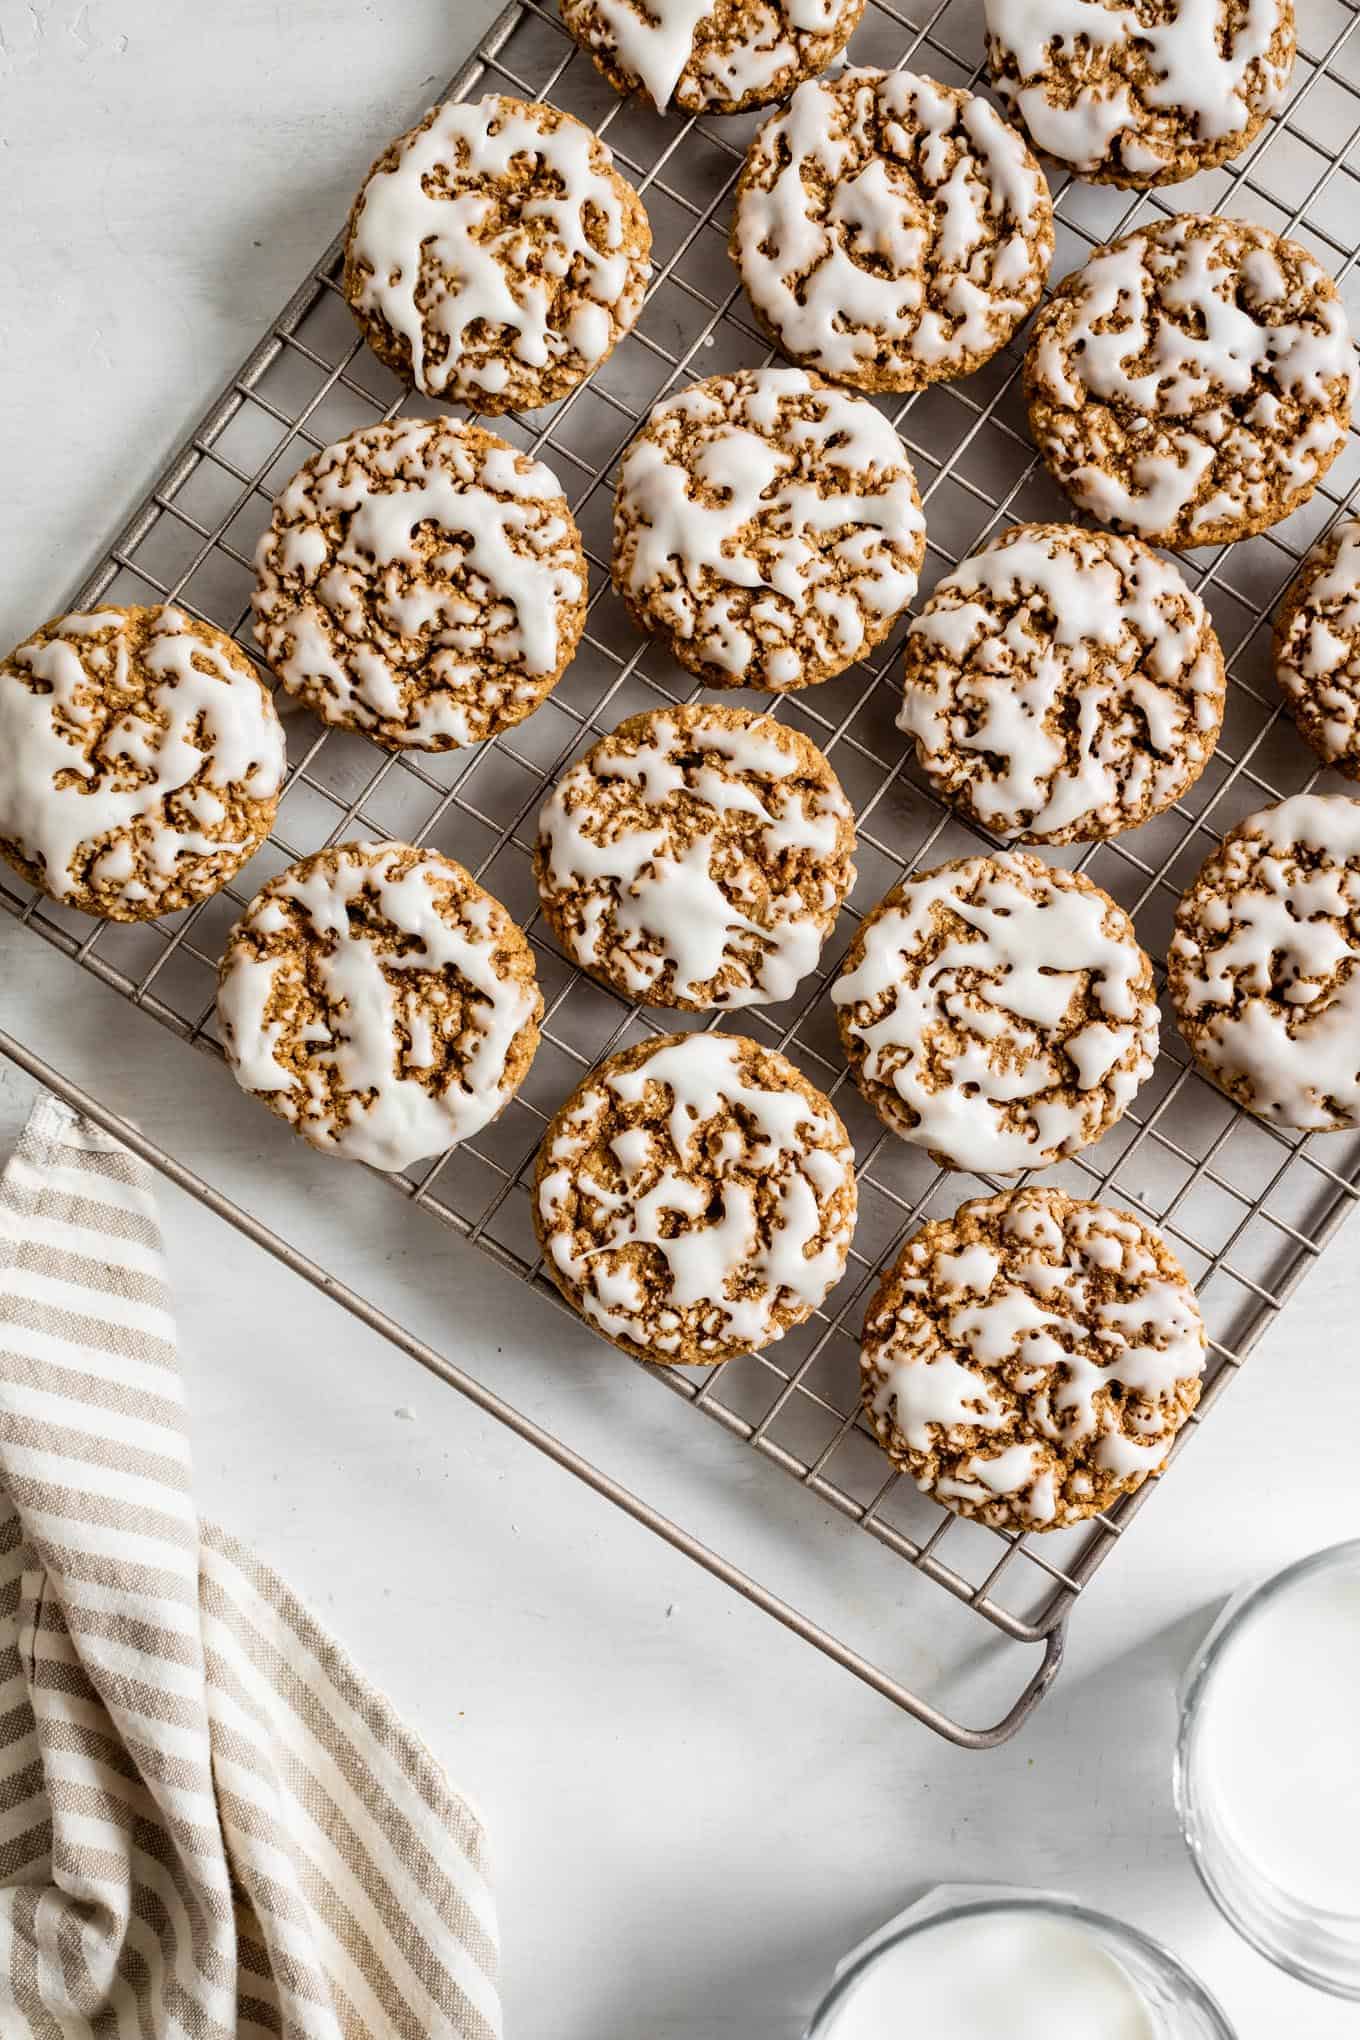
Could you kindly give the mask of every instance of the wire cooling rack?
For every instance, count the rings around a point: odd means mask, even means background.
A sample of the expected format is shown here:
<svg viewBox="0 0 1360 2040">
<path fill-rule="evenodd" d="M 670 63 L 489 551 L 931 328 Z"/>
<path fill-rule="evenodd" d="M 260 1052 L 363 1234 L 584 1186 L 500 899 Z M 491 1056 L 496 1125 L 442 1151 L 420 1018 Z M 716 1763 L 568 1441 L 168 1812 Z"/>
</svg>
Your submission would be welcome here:
<svg viewBox="0 0 1360 2040">
<path fill-rule="evenodd" d="M 639 327 L 597 374 L 558 406 L 496 427 L 554 467 L 580 520 L 592 568 L 592 603 L 580 653 L 546 706 L 499 740 L 462 754 L 393 756 L 285 708 L 292 769 L 273 838 L 226 894 L 185 915 L 139 928 L 89 922 L 0 876 L 4 905 L 184 1040 L 218 1053 L 213 1016 L 214 967 L 230 925 L 261 883 L 323 843 L 376 833 L 434 845 L 469 865 L 529 926 L 548 1007 L 541 1051 L 522 1094 L 480 1138 L 396 1182 L 400 1192 L 557 1300 L 540 1267 L 528 1211 L 533 1158 L 548 1117 L 585 1071 L 609 1051 L 687 1017 L 640 1012 L 566 965 L 537 916 L 529 859 L 538 804 L 564 764 L 629 713 L 696 692 L 672 660 L 639 638 L 607 585 L 612 470 L 654 399 L 691 378 L 772 358 L 746 310 L 725 250 L 730 195 L 756 118 L 668 119 L 613 94 L 544 6 L 515 0 L 448 88 L 454 98 L 495 90 L 551 100 L 594 126 L 643 193 L 654 228 L 654 277 Z M 878 660 L 777 706 L 826 751 L 859 812 L 859 882 L 817 974 L 786 1007 L 742 1012 L 740 1029 L 786 1051 L 837 1100 L 860 1155 L 861 1217 L 847 1275 L 819 1314 L 768 1352 L 712 1370 L 656 1371 L 656 1377 L 965 1605 L 1016 1655 L 1019 1696 L 995 1724 L 969 1728 L 747 1576 L 393 1322 L 12 1041 L 0 1048 L 111 1127 L 204 1202 L 576 1474 L 906 1710 L 956 1742 L 981 1748 L 1014 1733 L 1057 1672 L 1068 1613 L 1158 1482 L 1080 1530 L 1018 1538 L 952 1517 L 890 1471 L 857 1414 L 858 1323 L 878 1270 L 917 1223 L 992 1185 L 938 1172 L 921 1152 L 883 1131 L 845 1075 L 825 986 L 863 914 L 905 871 L 964 854 L 978 839 L 931 798 L 895 728 L 899 633 Z M 377 419 L 444 409 L 408 392 L 366 352 L 338 292 L 338 244 L 326 253 L 70 602 L 174 600 L 233 632 L 249 653 L 250 557 L 276 491 L 316 448 Z M 1198 1284 L 1212 1341 L 1200 1422 L 1358 1196 L 1360 1140 L 1291 1138 L 1242 1115 L 1193 1073 L 1170 1026 L 1155 1076 L 1106 1140 L 1045 1178 L 1135 1209 L 1161 1228 Z M 1223 742 L 1202 778 L 1173 811 L 1128 836 L 1067 855 L 1134 913 L 1145 947 L 1162 955 L 1176 898 L 1223 832 L 1246 812 L 1319 782 L 1311 757 L 1281 715 L 1269 668 L 1269 613 L 1298 563 L 1360 474 L 1355 434 L 1310 505 L 1266 536 L 1181 559 L 1212 611 L 1231 669 Z M 1360 214 L 1360 39 L 1355 12 L 1337 0 L 1300 0 L 1302 48 L 1290 107 L 1234 165 L 1150 198 L 1055 178 L 1058 279 L 1099 243 L 1149 215 L 1188 209 L 1237 213 L 1298 238 L 1335 274 L 1357 322 L 1355 220 Z M 1006 521 L 1073 514 L 1034 460 L 1017 388 L 1024 336 L 975 376 L 884 405 L 913 452 L 930 544 L 922 591 Z M 972 84 L 982 73 L 981 0 L 947 0 L 924 16 L 870 0 L 850 57 Z"/>
</svg>

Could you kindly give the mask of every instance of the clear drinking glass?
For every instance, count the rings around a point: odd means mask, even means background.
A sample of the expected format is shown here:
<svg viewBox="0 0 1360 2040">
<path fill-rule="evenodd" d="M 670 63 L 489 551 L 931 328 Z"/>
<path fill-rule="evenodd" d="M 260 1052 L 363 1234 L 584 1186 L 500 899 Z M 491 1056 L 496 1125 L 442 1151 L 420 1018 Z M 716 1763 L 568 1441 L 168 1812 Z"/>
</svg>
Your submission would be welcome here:
<svg viewBox="0 0 1360 2040">
<path fill-rule="evenodd" d="M 1086 2030 L 1072 2023 L 1057 2028 L 1055 1996 L 1063 1987 L 1061 1949 L 1070 1935 L 1113 1973 L 1105 1979 L 1130 2009 L 1118 2031 L 1134 2040 L 1234 2040 L 1234 2032 L 1221 2009 L 1192 1974 L 1162 1946 L 1130 1926 L 1055 1895 L 986 1888 L 948 1887 L 939 1889 L 848 1957 L 807 2029 L 804 2040 L 867 2040 L 878 2032 L 933 2031 L 928 2008 L 913 1992 L 913 1968 L 938 1970 L 947 1935 L 957 1940 L 964 1969 L 986 1949 L 985 1928 L 1021 1928 L 1016 1948 L 1032 1947 L 1039 1924 L 1058 1928 L 1061 1936 L 1035 1951 L 1036 1966 L 1043 1969 L 1034 2006 L 1022 2004 L 1017 1993 L 1004 2022 L 990 2030 L 1023 2033 Z M 1101 2032 L 1115 2032 L 1107 2014 Z M 1068 2008 L 1080 2020 L 1079 2007 Z"/>
<path fill-rule="evenodd" d="M 1360 1999 L 1360 1546 L 1360 1539 L 1317 1553 L 1230 1602 L 1196 1656 L 1184 1682 L 1174 1788 L 1182 1832 L 1207 1892 L 1233 1927 L 1260 1952 L 1297 1979 L 1345 1998 Z"/>
</svg>

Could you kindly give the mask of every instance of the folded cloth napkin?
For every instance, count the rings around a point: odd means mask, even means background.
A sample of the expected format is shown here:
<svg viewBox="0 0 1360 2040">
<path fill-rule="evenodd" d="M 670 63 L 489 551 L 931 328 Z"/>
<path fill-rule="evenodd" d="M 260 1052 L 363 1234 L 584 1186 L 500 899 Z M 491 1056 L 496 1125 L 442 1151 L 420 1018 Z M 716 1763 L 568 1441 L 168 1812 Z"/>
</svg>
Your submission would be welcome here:
<svg viewBox="0 0 1360 2040">
<path fill-rule="evenodd" d="M 480 1822 L 431 1757 L 277 1578 L 221 1529 L 196 1519 L 175 1335 L 150 1174 L 140 1161 L 51 1098 L 38 1105 L 0 1186 L 0 2033 L 4 2040 L 258 2040 L 390 2040 L 495 2040 L 500 2033 L 496 1930 Z"/>
</svg>

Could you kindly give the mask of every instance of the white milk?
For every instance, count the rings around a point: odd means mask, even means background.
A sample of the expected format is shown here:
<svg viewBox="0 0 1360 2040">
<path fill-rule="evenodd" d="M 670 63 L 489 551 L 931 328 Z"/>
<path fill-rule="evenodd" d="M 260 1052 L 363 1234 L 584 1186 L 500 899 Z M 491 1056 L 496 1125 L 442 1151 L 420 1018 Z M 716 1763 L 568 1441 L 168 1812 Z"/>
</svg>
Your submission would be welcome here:
<svg viewBox="0 0 1360 2040">
<path fill-rule="evenodd" d="M 1265 1880 L 1311 1909 L 1360 1915 L 1360 1569 L 1305 1579 L 1266 1606 L 1227 1644 L 1205 1695 L 1197 1738 L 1204 1809 Z"/>
<path fill-rule="evenodd" d="M 1125 1970 L 1082 1925 L 1029 1914 L 1017 1916 L 976 1916 L 941 1922 L 884 1954 L 850 1993 L 827 2030 L 826 2040 L 997 2040 L 1153 2040 L 1160 2030 Z"/>
</svg>

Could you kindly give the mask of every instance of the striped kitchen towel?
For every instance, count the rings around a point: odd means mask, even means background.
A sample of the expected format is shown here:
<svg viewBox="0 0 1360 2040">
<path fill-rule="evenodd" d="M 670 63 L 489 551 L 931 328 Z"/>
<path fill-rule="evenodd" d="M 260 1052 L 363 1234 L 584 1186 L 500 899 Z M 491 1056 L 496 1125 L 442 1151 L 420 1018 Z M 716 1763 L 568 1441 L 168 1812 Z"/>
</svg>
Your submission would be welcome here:
<svg viewBox="0 0 1360 2040">
<path fill-rule="evenodd" d="M 5 2040 L 262 2040 L 428 2040 L 495 2040 L 500 2033 L 496 1930 L 480 1821 L 422 1747 L 281 1582 L 220 1528 L 197 1522 L 175 1333 L 149 1170 L 90 1124 L 48 1098 L 38 1105 L 0 1186 L 0 2035 Z"/>
</svg>

